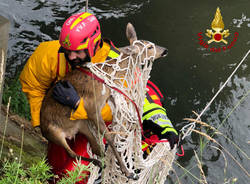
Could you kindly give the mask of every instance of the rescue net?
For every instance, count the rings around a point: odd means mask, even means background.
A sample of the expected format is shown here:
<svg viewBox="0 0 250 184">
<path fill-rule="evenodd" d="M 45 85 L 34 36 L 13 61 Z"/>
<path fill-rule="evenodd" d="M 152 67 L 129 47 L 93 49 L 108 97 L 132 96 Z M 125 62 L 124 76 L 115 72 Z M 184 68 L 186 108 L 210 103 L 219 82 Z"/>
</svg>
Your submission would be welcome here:
<svg viewBox="0 0 250 184">
<path fill-rule="evenodd" d="M 108 184 L 112 183 L 116 184 L 127 183 L 133 184 L 134 183 L 140 184 L 155 183 L 164 183 L 168 174 L 172 167 L 176 152 L 176 148 L 171 150 L 168 142 L 157 143 L 151 153 L 145 158 L 143 158 L 142 143 L 142 132 L 139 120 L 142 116 L 143 112 L 143 105 L 145 97 L 146 86 L 157 50 L 154 44 L 150 42 L 136 40 L 133 44 L 133 52 L 129 54 L 121 52 L 118 58 L 106 61 L 103 63 L 89 63 L 88 66 L 93 73 L 100 78 L 103 79 L 106 85 L 103 85 L 103 94 L 107 91 L 106 87 L 110 88 L 113 100 L 108 102 L 111 107 L 113 116 L 113 123 L 108 127 L 111 132 L 113 132 L 115 145 L 117 150 L 120 154 L 125 165 L 130 172 L 135 173 L 139 176 L 138 180 L 129 179 L 122 173 L 112 150 L 111 146 L 108 146 L 104 158 L 106 167 L 102 173 L 102 183 Z M 98 172 L 99 168 L 94 166 L 87 184 L 92 184 L 98 176 Z M 139 112 L 139 117 L 135 105 L 127 98 L 130 98 L 137 105 Z M 92 156 L 91 149 L 88 149 L 89 155 Z M 124 94 L 119 93 L 114 88 L 123 92 Z M 153 47 L 153 52 L 148 50 Z M 126 48 L 131 50 L 131 47 Z"/>
</svg>

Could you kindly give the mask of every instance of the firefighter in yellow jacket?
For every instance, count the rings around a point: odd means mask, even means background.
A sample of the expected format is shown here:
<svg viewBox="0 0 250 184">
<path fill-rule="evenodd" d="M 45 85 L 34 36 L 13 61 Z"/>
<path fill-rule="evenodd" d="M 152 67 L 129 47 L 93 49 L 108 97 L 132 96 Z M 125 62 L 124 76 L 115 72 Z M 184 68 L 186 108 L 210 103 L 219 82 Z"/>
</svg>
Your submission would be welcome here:
<svg viewBox="0 0 250 184">
<path fill-rule="evenodd" d="M 60 40 L 44 42 L 39 45 L 27 62 L 20 76 L 20 81 L 22 85 L 22 89 L 26 94 L 28 98 L 31 111 L 32 125 L 37 128 L 40 124 L 40 111 L 43 99 L 48 89 L 56 82 L 52 95 L 59 103 L 72 107 L 71 120 L 87 118 L 87 114 L 84 108 L 84 104 L 83 99 L 80 98 L 71 84 L 67 82 L 67 85 L 63 84 L 59 80 L 63 78 L 67 72 L 70 72 L 81 65 L 86 62 L 103 62 L 107 59 L 115 58 L 119 56 L 119 50 L 113 46 L 112 42 L 102 39 L 99 22 L 94 15 L 86 12 L 73 15 L 66 20 L 62 27 L 59 39 Z M 49 161 L 53 168 L 53 173 L 60 175 L 67 170 L 73 169 L 73 161 L 68 157 L 66 152 L 60 147 L 52 143 L 49 143 L 48 157 Z M 87 141 L 85 137 L 78 134 L 75 140 L 73 140 L 71 144 L 75 152 L 83 156 L 86 156 L 86 145 Z M 112 121 L 112 114 L 109 106 L 107 104 L 102 110 L 102 117 L 105 122 Z M 73 146 L 77 143 L 79 146 Z M 85 144 L 82 146 L 78 144 Z"/>
</svg>

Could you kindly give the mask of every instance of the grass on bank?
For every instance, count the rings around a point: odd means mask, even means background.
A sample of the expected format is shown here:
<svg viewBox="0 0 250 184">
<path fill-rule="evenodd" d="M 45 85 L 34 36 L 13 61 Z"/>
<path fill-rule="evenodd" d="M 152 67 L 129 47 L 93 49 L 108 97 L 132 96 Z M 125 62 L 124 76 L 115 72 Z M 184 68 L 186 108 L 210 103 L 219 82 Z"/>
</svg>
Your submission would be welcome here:
<svg viewBox="0 0 250 184">
<path fill-rule="evenodd" d="M 21 84 L 19 80 L 19 74 L 17 74 L 14 78 L 10 78 L 6 79 L 4 85 L 3 89 L 2 102 L 5 106 L 6 104 L 7 106 L 9 97 L 13 98 L 11 99 L 10 110 L 11 112 L 27 119 L 27 120 L 31 120 L 29 103 L 26 96 L 22 91 L 21 88 Z"/>
<path fill-rule="evenodd" d="M 48 184 L 50 180 L 51 181 L 58 178 L 57 176 L 52 174 L 50 170 L 52 170 L 51 169 L 46 162 L 45 159 L 38 161 L 28 168 L 24 168 L 22 163 L 15 159 L 10 159 L 4 162 L 0 162 L 0 184 L 33 184 Z M 82 180 L 82 179 L 86 178 L 86 174 L 82 171 L 89 171 L 88 167 L 77 162 L 76 165 L 75 170 L 67 173 L 64 178 L 60 179 L 57 183 L 58 184 L 72 184 Z"/>
<path fill-rule="evenodd" d="M 10 159 L 1 164 L 0 175 L 0 184 L 12 184 L 14 183 L 19 184 L 24 184 L 22 183 L 29 184 L 36 184 L 34 183 L 40 184 L 38 183 L 46 184 L 48 179 L 52 177 L 49 166 L 46 164 L 44 160 L 38 162 L 34 164 L 29 168 L 25 169 L 22 164 L 18 160 L 14 159 Z"/>
</svg>

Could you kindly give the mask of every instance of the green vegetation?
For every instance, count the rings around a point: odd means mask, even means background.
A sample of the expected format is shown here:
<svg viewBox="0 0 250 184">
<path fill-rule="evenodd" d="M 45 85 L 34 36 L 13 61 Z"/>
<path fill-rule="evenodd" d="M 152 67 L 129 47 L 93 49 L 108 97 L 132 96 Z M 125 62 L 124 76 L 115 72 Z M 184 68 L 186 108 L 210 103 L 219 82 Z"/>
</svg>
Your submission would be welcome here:
<svg viewBox="0 0 250 184">
<path fill-rule="evenodd" d="M 21 163 L 14 159 L 7 161 L 3 163 L 0 162 L 0 184 L 14 184 L 12 183 L 19 184 L 48 184 L 48 181 L 57 178 L 57 176 L 55 176 L 50 172 L 50 168 L 46 163 L 45 159 L 41 160 L 36 163 L 32 164 L 32 166 L 28 168 L 24 168 L 22 163 Z M 76 170 L 68 172 L 66 176 L 56 183 L 59 184 L 71 184 L 80 181 L 86 177 L 86 173 L 82 172 L 90 169 L 85 166 L 80 164 L 81 163 L 77 161 L 75 169 Z"/>
<path fill-rule="evenodd" d="M 0 173 L 0 184 L 14 184 L 12 183 L 21 184 L 25 183 L 30 184 L 37 184 L 42 183 L 46 184 L 48 179 L 52 177 L 53 176 L 50 172 L 50 167 L 46 164 L 44 159 L 34 164 L 29 168 L 28 169 L 24 169 L 22 163 L 17 162 L 17 160 L 13 159 L 15 160 L 9 160 L 5 162 L 1 168 Z"/>
<path fill-rule="evenodd" d="M 2 101 L 4 105 L 7 105 L 9 97 L 11 96 L 12 100 L 11 99 L 10 111 L 14 113 L 29 120 L 31 119 L 30 113 L 30 109 L 28 101 L 26 96 L 22 91 L 20 82 L 18 78 L 19 78 L 19 73 L 12 79 L 9 78 L 5 80 L 3 91 Z"/>
<path fill-rule="evenodd" d="M 62 178 L 61 179 L 57 184 L 70 184 L 78 182 L 82 180 L 87 177 L 86 173 L 87 171 L 91 171 L 91 168 L 87 167 L 89 166 L 82 165 L 80 161 L 78 161 L 78 162 L 74 164 L 76 165 L 74 171 L 72 171 L 68 172 L 66 176 Z"/>
</svg>

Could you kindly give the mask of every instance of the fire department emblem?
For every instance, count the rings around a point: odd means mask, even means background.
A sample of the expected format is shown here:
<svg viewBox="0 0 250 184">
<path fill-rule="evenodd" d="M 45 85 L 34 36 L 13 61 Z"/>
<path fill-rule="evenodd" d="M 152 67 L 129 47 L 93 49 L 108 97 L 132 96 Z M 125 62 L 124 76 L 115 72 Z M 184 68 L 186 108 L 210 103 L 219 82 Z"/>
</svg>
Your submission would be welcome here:
<svg viewBox="0 0 250 184">
<path fill-rule="evenodd" d="M 65 38 L 63 42 L 62 42 L 64 46 L 70 48 L 71 44 L 69 38 L 69 33 Z"/>
<path fill-rule="evenodd" d="M 219 7 L 218 7 L 215 14 L 214 18 L 211 24 L 211 28 L 213 29 L 207 29 L 206 36 L 209 36 L 207 37 L 212 38 L 208 41 L 208 45 L 209 44 L 213 42 L 222 42 L 226 44 L 228 43 L 224 38 L 228 37 L 230 34 L 228 29 L 226 30 L 224 30 L 224 24 Z"/>
</svg>

